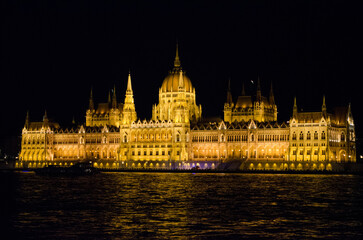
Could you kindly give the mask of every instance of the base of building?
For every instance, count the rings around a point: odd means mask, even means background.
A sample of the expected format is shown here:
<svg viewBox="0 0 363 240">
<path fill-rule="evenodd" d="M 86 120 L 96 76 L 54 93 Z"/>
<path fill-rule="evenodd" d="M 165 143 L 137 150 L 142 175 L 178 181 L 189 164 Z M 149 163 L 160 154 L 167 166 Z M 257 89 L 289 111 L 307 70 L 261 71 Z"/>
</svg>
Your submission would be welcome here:
<svg viewBox="0 0 363 240">
<path fill-rule="evenodd" d="M 145 171 L 149 172 L 154 171 L 156 172 L 175 171 L 179 172 L 184 171 L 188 172 L 197 170 L 203 172 L 242 172 L 247 173 L 251 172 L 266 173 L 319 173 L 323 172 L 344 173 L 363 173 L 363 163 L 342 163 L 322 161 L 310 161 L 312 162 L 278 160 L 252 159 L 238 159 L 236 160 L 222 160 L 180 161 L 136 161 L 128 162 L 104 160 L 91 160 L 90 162 L 97 168 L 104 171 Z M 15 169 L 30 169 L 41 168 L 50 165 L 54 165 L 62 167 L 67 167 L 72 166 L 80 161 L 77 160 L 64 160 L 62 161 L 16 161 L 13 165 Z"/>
</svg>

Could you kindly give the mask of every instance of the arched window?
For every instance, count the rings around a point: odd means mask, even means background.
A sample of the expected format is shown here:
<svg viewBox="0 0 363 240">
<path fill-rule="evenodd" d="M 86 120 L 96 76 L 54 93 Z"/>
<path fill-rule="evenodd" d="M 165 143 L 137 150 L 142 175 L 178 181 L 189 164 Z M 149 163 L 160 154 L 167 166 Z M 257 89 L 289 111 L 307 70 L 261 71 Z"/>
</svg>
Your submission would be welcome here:
<svg viewBox="0 0 363 240">
<path fill-rule="evenodd" d="M 309 130 L 307 133 L 307 140 L 311 140 L 311 134 Z"/>
<path fill-rule="evenodd" d="M 322 131 L 321 135 L 321 139 L 324 140 L 326 139 L 326 135 L 324 131 Z"/>
<path fill-rule="evenodd" d="M 254 136 L 255 135 L 251 134 L 251 141 L 254 141 Z"/>
<path fill-rule="evenodd" d="M 176 142 L 180 142 L 180 134 L 177 134 L 176 137 Z"/>
<path fill-rule="evenodd" d="M 314 133 L 314 140 L 318 140 L 318 134 L 316 130 Z"/>
<path fill-rule="evenodd" d="M 296 140 L 296 133 L 294 131 L 292 135 L 292 140 Z"/>
<path fill-rule="evenodd" d="M 300 137 L 299 138 L 300 140 L 304 140 L 304 135 L 302 131 L 300 133 Z"/>
<path fill-rule="evenodd" d="M 128 142 L 127 137 L 127 135 L 124 135 L 124 143 L 127 143 Z"/>
<path fill-rule="evenodd" d="M 345 141 L 345 135 L 343 131 L 341 134 L 341 141 Z"/>
</svg>

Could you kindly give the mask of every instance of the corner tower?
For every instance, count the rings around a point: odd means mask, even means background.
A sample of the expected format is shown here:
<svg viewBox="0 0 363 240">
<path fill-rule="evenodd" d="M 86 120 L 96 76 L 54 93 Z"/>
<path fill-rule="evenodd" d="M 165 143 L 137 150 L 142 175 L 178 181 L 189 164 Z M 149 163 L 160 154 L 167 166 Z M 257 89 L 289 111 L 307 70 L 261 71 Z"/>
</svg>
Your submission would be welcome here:
<svg viewBox="0 0 363 240">
<path fill-rule="evenodd" d="M 165 78 L 159 91 L 159 104 L 153 106 L 152 113 L 152 118 L 154 121 L 158 120 L 162 120 L 166 121 L 170 120 L 176 122 L 190 123 L 188 121 L 199 121 L 201 118 L 201 114 L 202 110 L 201 105 L 196 105 L 196 96 L 195 89 L 192 85 L 191 80 L 187 77 L 185 73 L 182 69 L 179 57 L 178 48 L 178 44 L 176 47 L 176 52 L 173 69 L 169 73 L 167 77 Z"/>
</svg>

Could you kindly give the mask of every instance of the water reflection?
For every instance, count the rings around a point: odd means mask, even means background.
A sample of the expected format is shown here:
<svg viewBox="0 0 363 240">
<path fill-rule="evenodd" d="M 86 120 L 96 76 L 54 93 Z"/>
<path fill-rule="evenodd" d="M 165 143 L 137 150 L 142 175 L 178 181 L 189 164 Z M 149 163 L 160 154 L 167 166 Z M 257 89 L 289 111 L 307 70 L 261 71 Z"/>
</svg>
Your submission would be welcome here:
<svg viewBox="0 0 363 240">
<path fill-rule="evenodd" d="M 139 173 L 105 173 L 91 177 L 47 177 L 30 174 L 16 173 L 9 176 L 0 175 L 2 181 L 6 177 L 11 186 L 4 192 L 6 196 L 14 201 L 2 219 L 6 218 L 10 230 L 16 233 L 18 237 L 51 239 L 58 238 L 113 238 L 120 239 L 143 238 L 182 238 L 187 239 L 195 237 L 209 239 L 223 238 L 304 239 L 322 238 L 327 239 L 355 239 L 362 238 L 362 221 L 363 211 L 359 204 L 362 199 L 362 177 L 355 176 L 239 174 Z"/>
</svg>

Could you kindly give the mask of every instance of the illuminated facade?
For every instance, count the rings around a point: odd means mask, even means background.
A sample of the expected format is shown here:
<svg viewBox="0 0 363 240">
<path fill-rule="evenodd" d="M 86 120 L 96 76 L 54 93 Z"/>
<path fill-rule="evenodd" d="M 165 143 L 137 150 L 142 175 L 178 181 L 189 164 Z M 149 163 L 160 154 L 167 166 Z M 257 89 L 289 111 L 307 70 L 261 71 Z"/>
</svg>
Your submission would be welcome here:
<svg viewBox="0 0 363 240">
<path fill-rule="evenodd" d="M 152 119 L 141 121 L 137 118 L 130 72 L 127 81 L 127 88 L 123 103 L 117 102 L 116 89 L 109 95 L 107 103 L 99 103 L 96 109 L 91 90 L 85 125 L 61 127 L 56 123 L 50 122 L 45 112 L 42 122 L 30 122 L 28 113 L 23 127 L 21 150 L 17 167 L 40 167 L 51 164 L 68 166 L 82 160 L 92 160 L 97 168 L 127 168 L 188 169 L 193 167 L 226 169 L 237 168 L 248 170 L 333 170 L 342 162 L 356 162 L 355 135 L 354 123 L 350 107 L 337 109 L 334 114 L 327 113 L 324 96 L 321 112 L 299 112 L 294 98 L 293 115 L 288 122 L 277 123 L 277 107 L 275 103 L 272 87 L 268 98 L 262 95 L 259 78 L 257 82 L 256 97 L 247 96 L 243 87 L 241 95 L 234 104 L 229 86 L 227 100 L 224 106 L 224 120 L 202 120 L 202 107 L 196 103 L 196 92 L 190 80 L 181 66 L 177 49 L 173 68 L 164 80 L 159 91 L 159 103 L 152 106 Z"/>
</svg>

